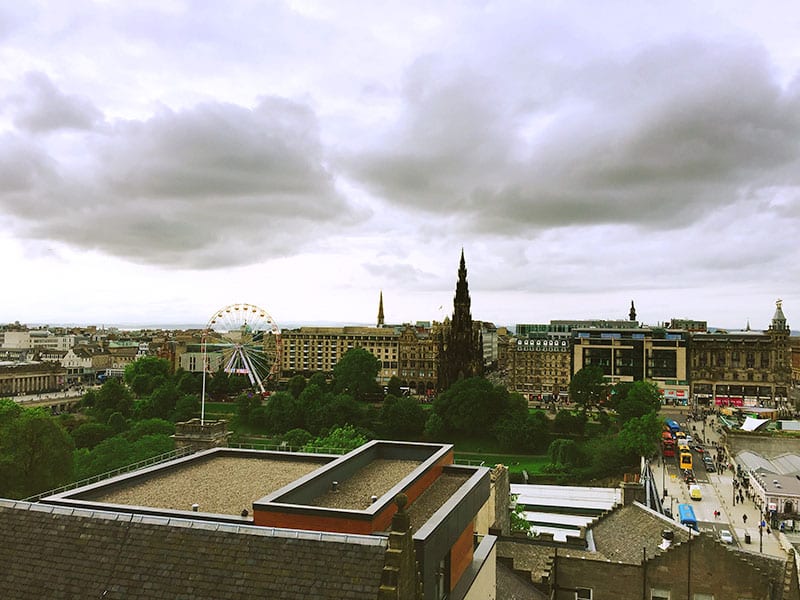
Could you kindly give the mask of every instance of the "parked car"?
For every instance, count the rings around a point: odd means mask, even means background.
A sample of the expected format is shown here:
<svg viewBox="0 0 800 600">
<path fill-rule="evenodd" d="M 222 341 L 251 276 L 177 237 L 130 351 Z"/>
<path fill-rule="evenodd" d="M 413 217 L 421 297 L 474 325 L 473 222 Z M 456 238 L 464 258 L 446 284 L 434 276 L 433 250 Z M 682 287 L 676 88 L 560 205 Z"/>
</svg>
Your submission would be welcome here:
<svg viewBox="0 0 800 600">
<path fill-rule="evenodd" d="M 711 473 L 716 472 L 716 469 L 713 463 L 714 462 L 708 461 L 710 462 L 704 462 L 704 465 L 706 469 L 706 471 Z"/>
<path fill-rule="evenodd" d="M 732 532 L 726 529 L 722 529 L 719 534 L 720 541 L 727 544 L 733 544 L 733 537 Z"/>
<path fill-rule="evenodd" d="M 691 448 L 696 452 L 700 454 L 704 454 L 705 450 L 702 445 L 697 444 Z"/>
</svg>

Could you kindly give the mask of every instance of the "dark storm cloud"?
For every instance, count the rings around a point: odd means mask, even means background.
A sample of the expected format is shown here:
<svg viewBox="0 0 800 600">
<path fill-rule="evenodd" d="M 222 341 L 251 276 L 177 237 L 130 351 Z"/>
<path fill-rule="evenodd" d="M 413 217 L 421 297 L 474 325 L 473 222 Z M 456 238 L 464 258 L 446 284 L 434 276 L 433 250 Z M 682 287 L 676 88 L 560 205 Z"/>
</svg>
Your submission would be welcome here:
<svg viewBox="0 0 800 600">
<path fill-rule="evenodd" d="M 561 65 L 539 92 L 525 82 L 527 69 L 540 74 L 553 66 L 542 63 L 538 70 L 535 57 L 490 72 L 479 65 L 451 65 L 434 57 L 416 63 L 408 76 L 401 118 L 369 151 L 350 155 L 341 161 L 351 173 L 388 201 L 431 214 L 459 211 L 469 217 L 469 230 L 487 232 L 529 233 L 531 229 L 579 224 L 628 223 L 648 227 L 680 227 L 736 200 L 740 188 L 794 184 L 800 148 L 800 104 L 796 88 L 782 88 L 775 80 L 765 53 L 755 46 L 706 43 L 684 39 L 642 50 L 630 58 Z"/>
<path fill-rule="evenodd" d="M 303 105 L 276 98 L 264 98 L 252 109 L 230 104 L 207 103 L 182 111 L 163 110 L 148 120 L 111 123 L 72 142 L 80 146 L 81 164 L 71 165 L 68 150 L 57 156 L 47 155 L 33 137 L 27 141 L 21 133 L 11 135 L 0 151 L 0 209 L 11 218 L 18 235 L 32 239 L 58 241 L 81 249 L 92 249 L 141 263 L 198 269 L 251 264 L 301 251 L 314 243 L 322 228 L 347 226 L 360 218 L 336 191 L 332 175 L 326 170 L 315 114 Z"/>
</svg>

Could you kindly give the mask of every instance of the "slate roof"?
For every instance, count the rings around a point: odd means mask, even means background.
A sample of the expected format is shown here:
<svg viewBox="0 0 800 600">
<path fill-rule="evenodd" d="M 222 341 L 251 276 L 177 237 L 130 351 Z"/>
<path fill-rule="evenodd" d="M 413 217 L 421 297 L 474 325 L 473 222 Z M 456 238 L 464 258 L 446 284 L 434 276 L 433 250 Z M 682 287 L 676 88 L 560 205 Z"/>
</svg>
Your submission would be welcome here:
<svg viewBox="0 0 800 600">
<path fill-rule="evenodd" d="M 676 522 L 634 501 L 631 505 L 621 507 L 604 516 L 593 525 L 591 532 L 596 551 L 606 559 L 629 564 L 642 564 L 643 548 L 646 548 L 647 557 L 651 558 L 660 552 L 659 546 L 662 542 L 662 531 L 667 529 L 674 532 L 674 544 L 687 541 L 689 537 L 687 530 Z"/>
<path fill-rule="evenodd" d="M 282 600 L 329 599 L 356 600 L 377 598 L 386 547 L 385 538 L 287 530 L 76 509 L 0 500 L 0 528 L 3 538 L 0 548 L 0 595 L 5 598 L 65 599 L 69 598 L 209 600 L 259 598 Z"/>
</svg>

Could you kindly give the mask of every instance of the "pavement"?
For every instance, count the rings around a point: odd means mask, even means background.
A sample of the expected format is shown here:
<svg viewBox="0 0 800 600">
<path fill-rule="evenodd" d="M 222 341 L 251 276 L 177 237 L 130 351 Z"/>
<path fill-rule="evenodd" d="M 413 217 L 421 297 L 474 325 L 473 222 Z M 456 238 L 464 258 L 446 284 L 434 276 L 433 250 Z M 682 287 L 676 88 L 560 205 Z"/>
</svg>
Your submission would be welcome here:
<svg viewBox="0 0 800 600">
<path fill-rule="evenodd" d="M 674 517 L 677 521 L 677 504 L 683 503 L 692 504 L 698 521 L 698 527 L 718 538 L 720 529 L 729 529 L 734 535 L 734 544 L 746 551 L 761 553 L 786 558 L 786 547 L 791 547 L 793 535 L 786 536 L 775 530 L 759 529 L 759 510 L 753 502 L 745 497 L 743 503 L 733 503 L 734 481 L 735 475 L 731 469 L 721 469 L 713 473 L 707 473 L 699 454 L 693 452 L 697 482 L 703 492 L 703 499 L 695 502 L 690 499 L 688 486 L 682 479 L 676 462 L 668 459 L 666 472 L 662 461 L 654 470 L 654 477 L 660 477 L 667 490 L 666 506 L 671 506 Z M 675 419 L 689 430 L 694 426 L 697 434 L 703 439 L 705 448 L 714 449 L 714 441 L 719 445 L 720 436 L 715 427 L 715 417 L 709 416 L 705 422 L 690 420 L 688 408 L 680 411 L 672 410 L 664 414 Z M 713 516 L 715 510 L 720 512 L 718 517 Z M 750 544 L 746 543 L 747 534 L 750 538 Z M 731 457 L 727 457 L 728 462 L 732 463 Z"/>
</svg>

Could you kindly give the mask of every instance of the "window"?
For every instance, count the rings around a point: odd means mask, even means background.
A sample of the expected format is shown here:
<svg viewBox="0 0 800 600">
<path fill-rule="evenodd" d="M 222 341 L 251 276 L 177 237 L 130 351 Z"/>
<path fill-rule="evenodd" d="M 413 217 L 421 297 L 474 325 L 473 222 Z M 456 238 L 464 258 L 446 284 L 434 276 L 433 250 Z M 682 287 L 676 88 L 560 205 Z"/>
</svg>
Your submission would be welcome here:
<svg viewBox="0 0 800 600">
<path fill-rule="evenodd" d="M 650 598 L 652 600 L 670 600 L 670 591 L 663 589 L 652 588 Z"/>
<path fill-rule="evenodd" d="M 714 598 L 713 594 L 698 593 L 694 593 L 692 597 L 693 599 L 694 600 L 714 600 Z"/>
<path fill-rule="evenodd" d="M 576 592 L 575 599 L 578 600 L 592 600 L 592 589 L 588 588 L 576 588 Z"/>
</svg>

